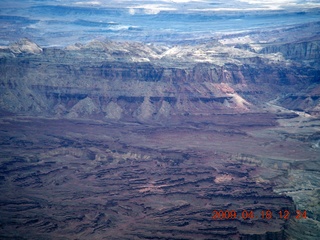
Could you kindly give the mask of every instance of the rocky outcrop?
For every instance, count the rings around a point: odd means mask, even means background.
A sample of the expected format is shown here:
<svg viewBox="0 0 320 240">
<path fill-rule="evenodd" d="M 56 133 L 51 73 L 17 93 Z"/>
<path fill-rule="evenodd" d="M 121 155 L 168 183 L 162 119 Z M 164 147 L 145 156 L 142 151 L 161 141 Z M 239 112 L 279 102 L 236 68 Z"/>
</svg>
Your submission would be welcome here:
<svg viewBox="0 0 320 240">
<path fill-rule="evenodd" d="M 81 116 L 88 116 L 92 115 L 98 111 L 98 109 L 92 99 L 88 97 L 85 97 L 87 98 L 81 100 L 72 107 L 67 115 L 67 117 L 72 117 L 70 118 Z"/>
<path fill-rule="evenodd" d="M 315 61 L 319 64 L 320 54 L 320 41 L 319 39 L 315 39 L 312 41 L 305 41 L 289 43 L 269 44 L 260 51 L 260 53 L 266 54 L 275 53 L 280 53 L 286 58 L 293 60 L 297 60 L 302 61 L 304 60 Z"/>
</svg>

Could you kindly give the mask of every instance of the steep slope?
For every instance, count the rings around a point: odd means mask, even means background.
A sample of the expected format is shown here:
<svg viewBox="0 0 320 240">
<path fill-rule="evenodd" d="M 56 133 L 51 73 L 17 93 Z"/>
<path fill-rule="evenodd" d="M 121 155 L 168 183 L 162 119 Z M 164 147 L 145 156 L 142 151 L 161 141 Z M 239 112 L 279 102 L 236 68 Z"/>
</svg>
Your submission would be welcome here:
<svg viewBox="0 0 320 240">
<path fill-rule="evenodd" d="M 135 120 L 157 120 L 175 115 L 180 116 L 192 115 L 196 116 L 216 114 L 222 111 L 231 113 L 257 111 L 269 100 L 288 94 L 295 94 L 311 84 L 317 84 L 319 73 L 318 64 L 310 64 L 311 60 L 316 61 L 318 53 L 312 50 L 318 43 L 311 38 L 308 44 L 295 45 L 302 53 L 289 53 L 288 46 L 272 45 L 264 48 L 258 53 L 252 51 L 215 42 L 192 46 L 166 46 L 146 45 L 137 43 L 103 42 L 94 41 L 84 45 L 77 44 L 64 49 L 48 48 L 43 49 L 25 38 L 19 42 L 8 47 L 2 47 L 0 63 L 1 79 L 1 89 L 0 106 L 2 110 L 31 115 L 90 118 Z M 315 113 L 319 103 L 318 99 L 313 97 L 313 105 L 307 109 Z M 297 62 L 292 60 L 302 54 L 310 61 L 306 63 L 299 58 Z"/>
</svg>

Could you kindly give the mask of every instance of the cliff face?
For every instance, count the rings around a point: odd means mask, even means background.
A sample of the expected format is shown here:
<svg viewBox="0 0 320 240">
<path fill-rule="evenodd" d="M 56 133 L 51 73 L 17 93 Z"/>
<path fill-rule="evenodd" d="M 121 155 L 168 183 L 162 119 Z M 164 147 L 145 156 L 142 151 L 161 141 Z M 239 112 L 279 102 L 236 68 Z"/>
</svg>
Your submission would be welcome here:
<svg viewBox="0 0 320 240">
<path fill-rule="evenodd" d="M 219 44 L 208 44 L 200 46 L 180 46 L 172 47 L 145 45 L 133 43 L 93 42 L 86 45 L 77 45 L 62 49 L 48 48 L 44 49 L 25 39 L 7 48 L 2 49 L 0 62 L 1 82 L 1 89 L 0 106 L 4 110 L 16 113 L 57 116 L 62 117 L 88 117 L 149 120 L 169 117 L 173 115 L 181 116 L 188 115 L 209 115 L 220 111 L 233 112 L 242 112 L 253 111 L 263 105 L 266 101 L 288 93 L 295 93 L 308 84 L 317 82 L 319 73 L 317 68 L 284 59 L 275 59 L 271 52 L 279 51 L 283 52 L 286 47 L 276 46 L 265 48 L 259 53 L 253 53 L 249 51 Z M 285 57 L 289 54 L 291 59 L 304 54 L 308 59 L 316 58 L 317 51 L 310 50 L 316 43 L 312 43 L 296 46 L 304 52 L 295 54 L 284 52 Z"/>
<path fill-rule="evenodd" d="M 319 64 L 320 54 L 320 40 L 316 39 L 313 41 L 302 41 L 291 43 L 287 43 L 271 45 L 264 47 L 260 52 L 265 54 L 274 53 L 282 53 L 284 57 L 294 60 L 298 59 L 301 60 L 311 60 L 316 61 L 318 65 Z"/>
</svg>

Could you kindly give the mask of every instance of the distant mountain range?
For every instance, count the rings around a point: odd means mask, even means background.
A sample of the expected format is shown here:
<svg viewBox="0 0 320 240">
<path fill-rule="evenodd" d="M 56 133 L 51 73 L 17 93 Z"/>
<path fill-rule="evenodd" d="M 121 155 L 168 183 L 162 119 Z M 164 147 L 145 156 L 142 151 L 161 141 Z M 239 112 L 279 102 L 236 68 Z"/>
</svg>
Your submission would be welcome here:
<svg viewBox="0 0 320 240">
<path fill-rule="evenodd" d="M 127 1 L 93 1 L 89 2 L 73 1 L 17 1 L 13 3 L 9 1 L 0 1 L 0 44 L 8 44 L 25 36 L 43 46 L 65 46 L 76 42 L 85 43 L 94 39 L 103 40 L 126 40 L 146 42 L 157 42 L 175 44 L 185 41 L 205 40 L 227 33 L 287 26 L 320 21 L 320 9 L 317 3 L 306 1 L 288 4 L 287 1 L 268 1 L 261 3 L 242 0 L 225 3 L 219 1 L 215 2 L 209 1 Z"/>
</svg>

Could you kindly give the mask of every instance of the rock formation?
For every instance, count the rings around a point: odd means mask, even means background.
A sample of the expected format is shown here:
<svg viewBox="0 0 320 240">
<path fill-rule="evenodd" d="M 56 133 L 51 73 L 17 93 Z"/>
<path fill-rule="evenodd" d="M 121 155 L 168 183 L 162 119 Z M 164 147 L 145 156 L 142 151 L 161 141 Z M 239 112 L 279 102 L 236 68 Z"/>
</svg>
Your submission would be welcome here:
<svg viewBox="0 0 320 240">
<path fill-rule="evenodd" d="M 66 109 L 59 113 L 60 117 L 103 117 L 121 119 L 155 119 L 159 116 L 186 115 L 212 114 L 220 111 L 235 112 L 254 111 L 256 107 L 260 108 L 266 101 L 279 97 L 283 97 L 278 101 L 287 107 L 307 110 L 312 114 L 318 114 L 319 92 L 317 87 L 312 89 L 304 87 L 318 84 L 319 76 L 317 39 L 311 38 L 303 42 L 286 44 L 271 43 L 265 48 L 262 43 L 260 52 L 253 52 L 249 49 L 227 45 L 216 42 L 192 46 L 161 46 L 132 43 L 100 42 L 94 41 L 85 45 L 77 45 L 64 49 L 46 48 L 42 49 L 35 44 L 25 39 L 7 48 L 2 48 L 1 59 L 1 92 L 0 105 L 2 109 L 10 112 L 37 115 L 54 115 L 54 109 Z M 306 92 L 300 97 L 294 96 L 301 93 L 302 88 Z"/>
<path fill-rule="evenodd" d="M 69 46 L 65 48 L 41 47 L 27 39 L 0 48 L 0 159 L 0 238 L 7 239 L 280 239 L 315 239 L 319 231 L 319 209 L 317 200 L 319 195 L 319 136 L 320 92 L 319 35 L 314 24 L 283 29 L 225 35 L 205 43 L 197 42 L 172 46 L 129 42 L 97 41 Z M 212 219 L 214 210 L 234 210 L 239 215 L 234 219 Z M 293 220 L 296 209 L 306 210 L 307 218 Z M 281 218 L 278 213 L 287 210 L 292 214 L 290 219 Z M 250 210 L 255 217 L 242 218 L 243 210 Z M 274 216 L 266 220 L 264 213 L 269 210 Z"/>
</svg>

